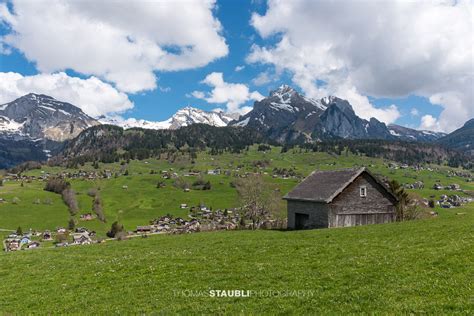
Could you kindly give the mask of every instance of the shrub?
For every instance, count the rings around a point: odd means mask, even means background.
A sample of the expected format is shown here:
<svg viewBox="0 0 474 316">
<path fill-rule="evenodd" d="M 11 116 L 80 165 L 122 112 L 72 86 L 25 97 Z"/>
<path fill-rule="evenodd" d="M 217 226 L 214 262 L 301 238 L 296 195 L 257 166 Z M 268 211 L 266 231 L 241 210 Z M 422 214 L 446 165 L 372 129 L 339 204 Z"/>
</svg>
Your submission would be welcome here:
<svg viewBox="0 0 474 316">
<path fill-rule="evenodd" d="M 87 194 L 91 197 L 95 197 L 97 194 L 98 190 L 96 188 L 92 188 L 88 190 Z"/>
<path fill-rule="evenodd" d="M 193 181 L 192 187 L 193 185 L 193 189 L 200 190 L 209 190 L 211 189 L 211 185 L 210 181 L 206 181 L 201 177 L 199 177 L 194 183 Z"/>
<path fill-rule="evenodd" d="M 434 208 L 435 206 L 435 201 L 432 199 L 430 199 L 428 203 L 428 205 L 430 208 Z"/>
<path fill-rule="evenodd" d="M 271 150 L 271 147 L 269 145 L 265 144 L 261 144 L 259 145 L 257 150 L 260 151 L 267 151 Z"/>
<path fill-rule="evenodd" d="M 55 238 L 55 242 L 58 243 L 62 243 L 67 241 L 68 235 L 67 233 L 58 233 Z"/>
<path fill-rule="evenodd" d="M 68 188 L 63 191 L 62 192 L 62 198 L 65 204 L 68 206 L 71 216 L 75 216 L 79 210 L 78 204 L 77 202 L 76 195 L 75 191 L 69 188 Z"/>
<path fill-rule="evenodd" d="M 106 222 L 106 219 L 104 214 L 102 205 L 102 201 L 99 195 L 97 194 L 94 199 L 93 202 L 92 208 L 93 210 L 96 214 L 99 220 L 103 222 Z"/>
<path fill-rule="evenodd" d="M 71 218 L 68 223 L 68 229 L 72 231 L 73 229 L 74 231 L 75 225 L 75 220 L 72 218 Z"/>
<path fill-rule="evenodd" d="M 110 231 L 107 232 L 106 235 L 111 238 L 115 238 L 117 235 L 117 238 L 120 234 L 120 233 L 124 232 L 124 227 L 116 221 L 113 223 L 112 223 Z"/>
<path fill-rule="evenodd" d="M 62 194 L 63 191 L 70 187 L 70 183 L 60 178 L 49 178 L 45 186 L 44 190 L 58 194 Z"/>
<path fill-rule="evenodd" d="M 189 183 L 182 177 L 177 177 L 174 182 L 174 186 L 181 189 L 189 189 L 190 187 Z"/>
</svg>

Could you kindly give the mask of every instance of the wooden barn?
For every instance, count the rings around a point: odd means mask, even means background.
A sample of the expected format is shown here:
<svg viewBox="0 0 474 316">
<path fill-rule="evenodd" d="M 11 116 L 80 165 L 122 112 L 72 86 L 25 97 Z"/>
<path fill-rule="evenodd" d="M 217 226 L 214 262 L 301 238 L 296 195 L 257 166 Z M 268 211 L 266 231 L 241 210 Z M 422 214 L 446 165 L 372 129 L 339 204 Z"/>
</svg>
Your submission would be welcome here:
<svg viewBox="0 0 474 316">
<path fill-rule="evenodd" d="M 329 171 L 315 171 L 284 197 L 287 201 L 288 229 L 303 229 L 353 226 L 391 222 L 396 219 L 396 208 L 397 198 L 373 175 L 365 167 L 356 169 L 349 169 Z"/>
</svg>

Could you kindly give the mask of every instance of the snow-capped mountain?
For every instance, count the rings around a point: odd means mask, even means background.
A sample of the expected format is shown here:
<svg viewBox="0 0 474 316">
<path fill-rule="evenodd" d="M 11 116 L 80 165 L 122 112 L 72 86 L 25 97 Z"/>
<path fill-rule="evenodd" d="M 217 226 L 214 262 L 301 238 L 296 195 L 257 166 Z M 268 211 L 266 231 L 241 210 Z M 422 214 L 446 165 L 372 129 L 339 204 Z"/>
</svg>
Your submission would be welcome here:
<svg viewBox="0 0 474 316">
<path fill-rule="evenodd" d="M 438 139 L 447 135 L 446 133 L 429 131 L 425 130 L 417 130 L 397 125 L 393 124 L 387 126 L 391 135 L 401 140 L 407 141 L 411 141 L 432 142 Z"/>
<path fill-rule="evenodd" d="M 189 106 L 179 110 L 171 117 L 164 121 L 151 121 L 131 118 L 125 119 L 118 117 L 100 117 L 99 120 L 102 124 L 110 124 L 120 126 L 126 129 L 136 127 L 148 129 L 177 129 L 184 126 L 187 126 L 198 123 L 206 124 L 219 127 L 226 126 L 237 117 L 227 114 L 222 111 L 206 111 L 191 107 Z"/>
<path fill-rule="evenodd" d="M 71 104 L 59 101 L 49 96 L 31 93 L 6 104 L 0 105 L 0 134 L 4 137 L 10 137 L 14 136 L 37 140 L 38 139 L 57 141 L 61 142 L 75 137 L 82 131 L 92 126 L 99 124 L 99 122 L 85 114 L 81 109 Z"/>
<path fill-rule="evenodd" d="M 268 97 L 254 103 L 253 109 L 238 120 L 231 123 L 231 125 L 240 126 L 247 126 L 260 131 L 275 139 L 280 140 L 293 139 L 303 134 L 310 132 L 305 126 L 314 125 L 320 116 L 326 109 L 326 105 L 320 100 L 315 100 L 304 97 L 287 85 L 281 85 L 278 89 L 271 91 Z"/>
<path fill-rule="evenodd" d="M 293 141 L 297 139 L 306 140 L 316 140 L 330 138 L 379 138 L 388 139 L 392 137 L 384 124 L 375 119 L 369 121 L 362 119 L 357 116 L 348 101 L 331 96 L 318 100 L 311 99 L 301 95 L 288 85 L 283 85 L 271 92 L 268 97 L 255 103 L 253 110 L 231 124 L 238 126 L 248 126 L 263 132 L 268 136 L 278 141 Z"/>
<path fill-rule="evenodd" d="M 356 115 L 351 104 L 347 101 L 334 96 L 330 96 L 317 100 L 305 97 L 287 85 L 283 85 L 271 92 L 268 97 L 255 103 L 253 110 L 230 124 L 237 126 L 249 126 L 280 142 L 293 141 L 297 139 L 311 141 L 335 138 L 352 139 L 379 139 L 413 141 L 432 142 L 444 136 L 444 133 L 417 130 L 395 125 L 388 126 L 374 118 L 367 120 L 363 119 Z"/>
</svg>

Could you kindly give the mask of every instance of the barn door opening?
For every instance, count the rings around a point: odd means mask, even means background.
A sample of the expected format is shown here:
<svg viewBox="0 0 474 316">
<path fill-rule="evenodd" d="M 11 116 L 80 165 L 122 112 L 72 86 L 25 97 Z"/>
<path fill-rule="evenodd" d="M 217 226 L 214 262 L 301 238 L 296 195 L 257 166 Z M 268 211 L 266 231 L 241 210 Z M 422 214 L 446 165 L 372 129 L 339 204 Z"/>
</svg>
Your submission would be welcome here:
<svg viewBox="0 0 474 316">
<path fill-rule="evenodd" d="M 295 213 L 295 228 L 298 229 L 302 229 L 307 228 L 307 225 L 309 221 L 309 215 L 307 214 Z"/>
</svg>

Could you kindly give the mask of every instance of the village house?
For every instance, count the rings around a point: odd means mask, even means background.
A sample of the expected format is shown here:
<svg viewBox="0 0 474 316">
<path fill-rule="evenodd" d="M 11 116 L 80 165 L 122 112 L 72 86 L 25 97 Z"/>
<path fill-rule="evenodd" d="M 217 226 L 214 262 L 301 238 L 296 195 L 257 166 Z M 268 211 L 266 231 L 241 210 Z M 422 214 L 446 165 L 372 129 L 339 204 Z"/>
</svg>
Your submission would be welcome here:
<svg viewBox="0 0 474 316">
<path fill-rule="evenodd" d="M 45 240 L 52 240 L 52 236 L 50 232 L 50 231 L 47 230 L 43 232 L 43 234 L 42 239 Z"/>
<path fill-rule="evenodd" d="M 80 215 L 80 219 L 84 221 L 89 221 L 94 219 L 95 217 L 94 215 L 90 213 L 85 213 L 87 214 L 82 214 Z"/>
<path fill-rule="evenodd" d="M 19 239 L 9 239 L 4 242 L 5 246 L 5 251 L 15 251 L 20 250 L 21 246 L 21 244 Z"/>
<path fill-rule="evenodd" d="M 56 229 L 56 232 L 59 234 L 65 234 L 67 232 L 66 228 L 60 227 Z"/>
<path fill-rule="evenodd" d="M 153 229 L 154 228 L 150 225 L 145 225 L 147 226 L 137 226 L 136 231 L 138 233 L 151 233 Z"/>
<path fill-rule="evenodd" d="M 315 171 L 284 197 L 287 201 L 288 221 L 288 229 L 324 228 L 331 227 L 343 227 L 390 222 L 396 220 L 396 207 L 397 199 L 382 183 L 365 168 L 349 169 L 331 171 Z"/>
<path fill-rule="evenodd" d="M 73 244 L 78 245 L 92 244 L 92 241 L 90 237 L 88 232 L 84 232 L 80 233 L 74 233 L 72 237 L 73 237 Z"/>
<path fill-rule="evenodd" d="M 40 243 L 36 241 L 32 241 L 34 242 L 30 242 L 26 247 L 28 249 L 34 249 L 40 247 Z"/>
</svg>

